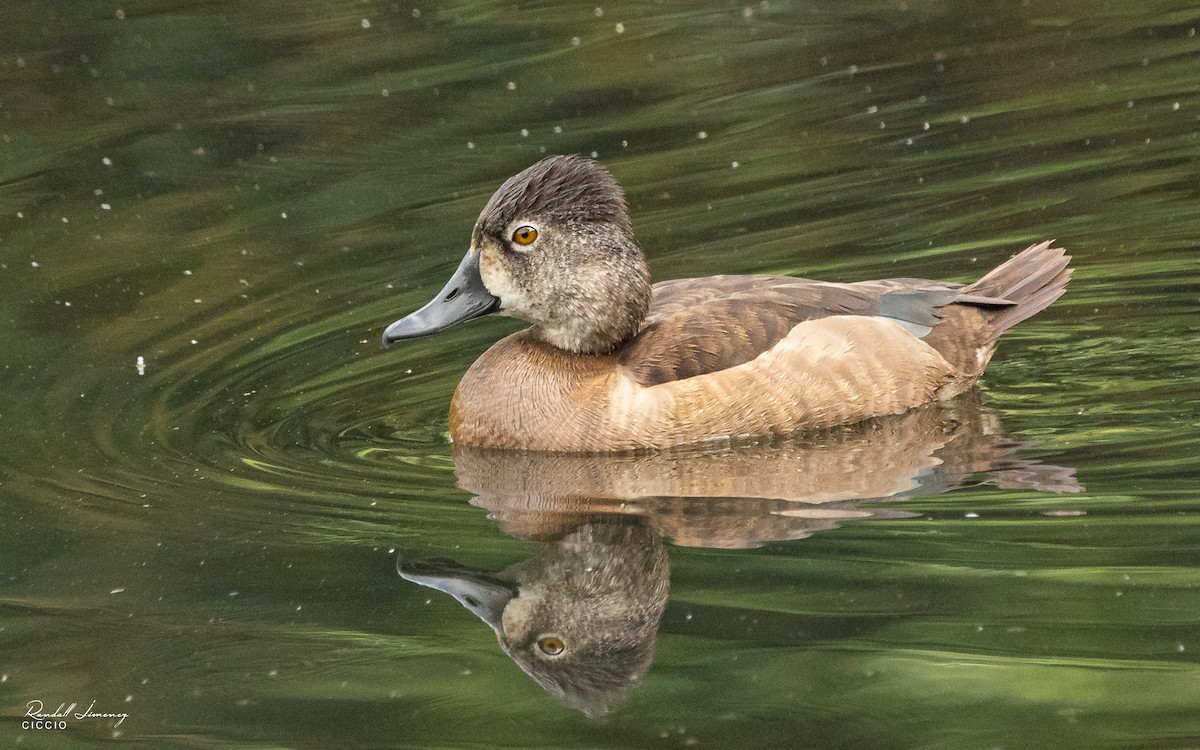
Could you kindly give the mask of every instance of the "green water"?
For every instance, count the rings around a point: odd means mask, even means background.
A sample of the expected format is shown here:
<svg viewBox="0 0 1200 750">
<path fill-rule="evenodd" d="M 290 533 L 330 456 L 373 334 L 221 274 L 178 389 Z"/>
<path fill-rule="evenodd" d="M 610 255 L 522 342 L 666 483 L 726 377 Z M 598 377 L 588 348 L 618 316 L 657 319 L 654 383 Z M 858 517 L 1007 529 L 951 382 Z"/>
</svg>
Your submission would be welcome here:
<svg viewBox="0 0 1200 750">
<path fill-rule="evenodd" d="M 1184 2 L 994 2 L 530 3 L 241 2 L 9 0 L 0 10 L 0 702 L 0 742 L 58 749 L 127 741 L 154 748 L 614 747 L 1013 748 L 1200 748 L 1200 255 L 1200 5 Z M 644 459 L 560 461 L 455 453 L 445 437 L 447 402 L 461 372 L 514 322 L 491 319 L 381 352 L 381 327 L 429 299 L 459 261 L 478 210 L 498 183 L 546 153 L 595 153 L 627 188 L 637 231 L 657 278 L 766 271 L 842 280 L 914 275 L 968 282 L 1028 243 L 1056 237 L 1079 267 L 1065 298 L 1006 337 L 977 397 L 903 418 L 773 445 L 688 451 Z M 528 658 L 450 596 L 396 575 L 461 570 L 538 599 L 569 641 L 572 628 L 624 637 L 622 657 L 600 650 L 569 677 L 527 677 Z M 31 700 L 129 717 L 69 719 L 60 731 L 21 728 Z M 555 583 L 588 581 L 598 566 L 612 574 L 586 596 Z"/>
</svg>

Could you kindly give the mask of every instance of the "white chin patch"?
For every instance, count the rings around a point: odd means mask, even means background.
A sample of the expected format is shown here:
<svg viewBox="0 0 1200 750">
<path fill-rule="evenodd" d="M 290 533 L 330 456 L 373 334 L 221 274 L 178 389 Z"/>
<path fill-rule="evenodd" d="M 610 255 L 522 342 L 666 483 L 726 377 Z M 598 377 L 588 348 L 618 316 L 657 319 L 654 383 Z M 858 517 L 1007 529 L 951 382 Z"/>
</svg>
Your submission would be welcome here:
<svg viewBox="0 0 1200 750">
<path fill-rule="evenodd" d="M 489 292 L 500 300 L 501 304 L 498 314 L 509 317 L 524 317 L 520 313 L 526 306 L 527 301 L 525 295 L 511 283 L 511 279 L 494 264 L 481 262 L 480 275 L 485 287 Z"/>
</svg>

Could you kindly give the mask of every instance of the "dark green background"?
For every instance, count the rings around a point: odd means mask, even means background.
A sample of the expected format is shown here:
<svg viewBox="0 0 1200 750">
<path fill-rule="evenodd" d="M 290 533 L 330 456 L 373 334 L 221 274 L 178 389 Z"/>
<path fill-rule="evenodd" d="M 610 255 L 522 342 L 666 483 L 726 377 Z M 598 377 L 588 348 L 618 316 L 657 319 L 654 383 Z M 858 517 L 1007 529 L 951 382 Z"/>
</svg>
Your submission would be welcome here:
<svg viewBox="0 0 1200 750">
<path fill-rule="evenodd" d="M 61 733 L 21 731 L 26 701 L 77 701 L 131 713 L 119 737 L 149 747 L 607 747 L 1078 748 L 1200 746 L 1200 554 L 1198 322 L 1200 307 L 1200 5 L 1184 2 L 685 2 L 580 4 L 564 2 L 105 2 L 7 0 L 0 13 L 0 740 L 30 747 L 90 747 L 114 736 L 110 722 L 82 720 Z M 787 273 L 842 280 L 908 275 L 968 281 L 1029 243 L 1054 237 L 1075 255 L 1078 273 L 1062 301 L 1007 336 L 984 382 L 990 404 L 1033 456 L 1076 469 L 1086 493 L 1061 495 L 978 486 L 904 504 L 917 518 L 866 521 L 745 552 L 672 547 L 672 590 L 648 678 L 609 718 L 592 721 L 549 698 L 498 650 L 492 633 L 449 598 L 398 579 L 390 549 L 499 568 L 537 553 L 538 543 L 509 538 L 456 487 L 444 419 L 456 378 L 512 321 L 490 320 L 381 352 L 381 327 L 427 300 L 459 261 L 478 209 L 503 179 L 547 153 L 595 153 L 627 188 L 638 234 L 658 279 L 719 273 Z"/>
</svg>

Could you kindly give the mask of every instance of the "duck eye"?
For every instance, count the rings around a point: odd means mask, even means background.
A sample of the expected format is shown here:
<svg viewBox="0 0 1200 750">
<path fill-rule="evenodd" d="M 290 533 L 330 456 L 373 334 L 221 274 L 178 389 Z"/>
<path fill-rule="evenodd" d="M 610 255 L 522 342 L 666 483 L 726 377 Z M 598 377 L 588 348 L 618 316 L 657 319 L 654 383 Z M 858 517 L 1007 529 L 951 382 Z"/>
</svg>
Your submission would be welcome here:
<svg viewBox="0 0 1200 750">
<path fill-rule="evenodd" d="M 534 227 L 526 225 L 516 229 L 512 236 L 513 241 L 517 244 L 523 246 L 527 246 L 531 244 L 537 239 L 538 233 Z"/>
<path fill-rule="evenodd" d="M 551 636 L 541 638 L 537 642 L 538 648 L 544 653 L 549 656 L 557 656 L 563 653 L 565 647 L 561 639 Z"/>
</svg>

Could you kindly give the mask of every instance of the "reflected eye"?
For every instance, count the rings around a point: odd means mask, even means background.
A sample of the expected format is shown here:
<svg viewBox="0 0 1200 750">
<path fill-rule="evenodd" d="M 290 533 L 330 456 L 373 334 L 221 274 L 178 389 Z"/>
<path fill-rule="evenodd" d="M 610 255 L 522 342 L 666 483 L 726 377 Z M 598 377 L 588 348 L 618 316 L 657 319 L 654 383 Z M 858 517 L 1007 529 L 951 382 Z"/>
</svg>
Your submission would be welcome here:
<svg viewBox="0 0 1200 750">
<path fill-rule="evenodd" d="M 520 227 L 514 231 L 512 238 L 515 243 L 522 246 L 527 246 L 533 243 L 538 238 L 538 232 L 534 227 L 526 225 Z"/>
<path fill-rule="evenodd" d="M 542 652 L 549 656 L 559 656 L 564 650 L 564 644 L 558 637 L 548 636 L 537 640 L 537 646 Z"/>
</svg>

